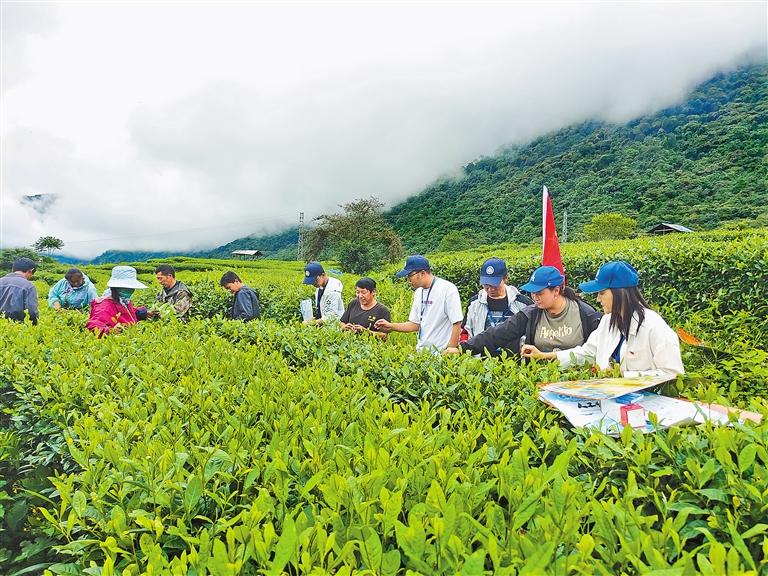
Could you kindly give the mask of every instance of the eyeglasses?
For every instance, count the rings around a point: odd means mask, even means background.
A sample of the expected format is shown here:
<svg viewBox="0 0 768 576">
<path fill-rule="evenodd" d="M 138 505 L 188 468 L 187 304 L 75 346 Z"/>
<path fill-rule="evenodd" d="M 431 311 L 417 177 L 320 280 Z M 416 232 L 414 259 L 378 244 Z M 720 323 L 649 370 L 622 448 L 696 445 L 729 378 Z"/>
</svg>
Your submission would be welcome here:
<svg viewBox="0 0 768 576">
<path fill-rule="evenodd" d="M 413 276 L 423 271 L 419 270 L 417 271 L 413 271 L 407 274 L 406 278 L 409 279 Z"/>
</svg>

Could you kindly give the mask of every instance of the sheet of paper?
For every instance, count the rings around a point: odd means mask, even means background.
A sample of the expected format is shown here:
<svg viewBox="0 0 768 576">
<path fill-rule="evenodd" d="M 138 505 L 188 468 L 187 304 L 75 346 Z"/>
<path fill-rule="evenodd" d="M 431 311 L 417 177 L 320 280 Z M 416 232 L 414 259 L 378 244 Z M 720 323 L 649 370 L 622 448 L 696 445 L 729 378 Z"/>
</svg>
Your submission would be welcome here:
<svg viewBox="0 0 768 576">
<path fill-rule="evenodd" d="M 717 405 L 699 404 L 682 399 L 663 396 L 649 392 L 634 392 L 621 397 L 603 400 L 595 400 L 560 394 L 541 389 L 539 393 L 540 400 L 559 410 L 573 426 L 595 429 L 611 435 L 618 435 L 624 427 L 619 420 L 621 407 L 631 403 L 641 406 L 645 409 L 646 421 L 644 426 L 635 428 L 645 433 L 656 431 L 648 416 L 652 413 L 656 415 L 659 430 L 675 425 L 683 425 L 701 423 L 708 421 L 716 423 L 728 423 L 728 408 Z M 753 413 L 733 409 L 744 419 L 752 419 Z"/>
<path fill-rule="evenodd" d="M 304 299 L 300 301 L 300 309 L 303 321 L 311 320 L 313 317 L 312 299 Z"/>
</svg>

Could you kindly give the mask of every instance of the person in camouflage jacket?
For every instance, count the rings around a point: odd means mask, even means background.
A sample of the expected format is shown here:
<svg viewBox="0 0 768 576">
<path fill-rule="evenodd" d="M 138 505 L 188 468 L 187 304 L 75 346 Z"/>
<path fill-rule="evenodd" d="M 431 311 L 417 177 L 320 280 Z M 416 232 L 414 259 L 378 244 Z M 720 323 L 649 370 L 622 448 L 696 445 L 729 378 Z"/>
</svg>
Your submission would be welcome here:
<svg viewBox="0 0 768 576">
<path fill-rule="evenodd" d="M 188 320 L 192 304 L 192 296 L 188 287 L 182 282 L 177 280 L 175 276 L 175 270 L 172 266 L 163 264 L 156 268 L 155 273 L 158 282 L 163 289 L 157 294 L 156 301 L 159 303 L 167 303 L 172 304 L 178 318 L 184 321 Z"/>
</svg>

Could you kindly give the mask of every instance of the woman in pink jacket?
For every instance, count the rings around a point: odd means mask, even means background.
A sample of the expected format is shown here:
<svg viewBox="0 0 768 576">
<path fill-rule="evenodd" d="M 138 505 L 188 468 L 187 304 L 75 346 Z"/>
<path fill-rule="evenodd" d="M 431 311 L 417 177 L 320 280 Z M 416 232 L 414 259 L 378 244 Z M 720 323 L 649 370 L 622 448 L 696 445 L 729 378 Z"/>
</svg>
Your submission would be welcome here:
<svg viewBox="0 0 768 576">
<path fill-rule="evenodd" d="M 111 291 L 91 302 L 90 317 L 85 327 L 97 333 L 99 337 L 105 334 L 119 332 L 126 325 L 131 325 L 147 318 L 147 311 L 145 307 L 136 308 L 130 300 L 135 289 L 143 289 L 147 286 L 138 281 L 135 268 L 128 266 L 117 266 L 112 269 L 111 276 L 106 285 Z"/>
</svg>

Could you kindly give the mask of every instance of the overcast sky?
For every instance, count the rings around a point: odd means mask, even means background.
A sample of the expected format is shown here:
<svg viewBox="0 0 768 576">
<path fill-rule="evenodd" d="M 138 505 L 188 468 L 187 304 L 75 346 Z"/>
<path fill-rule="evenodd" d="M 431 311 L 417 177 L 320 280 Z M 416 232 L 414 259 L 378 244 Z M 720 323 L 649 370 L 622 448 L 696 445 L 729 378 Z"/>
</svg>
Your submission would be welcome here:
<svg viewBox="0 0 768 576">
<path fill-rule="evenodd" d="M 184 249 L 216 246 L 249 233 L 275 230 L 297 222 L 300 210 L 309 219 L 353 198 L 377 196 L 391 206 L 478 156 L 588 118 L 620 122 L 681 101 L 694 86 L 719 71 L 727 71 L 749 61 L 766 61 L 767 3 L 428 3 L 222 2 L 38 3 L 2 2 L 2 201 L 0 247 L 28 245 L 42 235 L 55 235 L 65 241 L 65 253 L 89 258 L 107 249 Z M 44 194 L 49 203 L 25 202 L 23 197 Z"/>
</svg>

